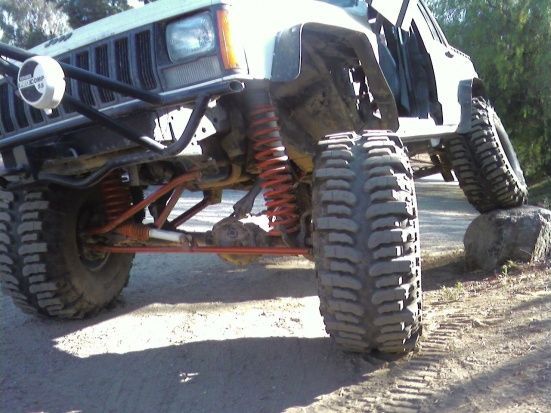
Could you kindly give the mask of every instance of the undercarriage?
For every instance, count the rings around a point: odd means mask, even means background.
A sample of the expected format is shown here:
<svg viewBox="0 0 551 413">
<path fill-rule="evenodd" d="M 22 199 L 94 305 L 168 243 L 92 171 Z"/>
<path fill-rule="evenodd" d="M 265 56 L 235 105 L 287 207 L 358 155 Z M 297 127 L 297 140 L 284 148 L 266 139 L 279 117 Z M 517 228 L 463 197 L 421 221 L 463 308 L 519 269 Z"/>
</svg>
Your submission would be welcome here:
<svg viewBox="0 0 551 413">
<path fill-rule="evenodd" d="M 213 230 L 205 233 L 194 233 L 178 230 L 186 222 L 207 207 L 221 201 L 220 195 L 209 191 L 205 191 L 203 200 L 188 210 L 172 219 L 168 219 L 188 184 L 193 184 L 200 176 L 200 172 L 189 172 L 165 184 L 143 200 L 132 205 L 130 188 L 122 182 L 120 173 L 115 171 L 100 183 L 100 187 L 103 197 L 103 207 L 108 219 L 105 225 L 87 230 L 87 248 L 98 253 L 204 253 L 230 255 L 308 255 L 311 250 L 302 243 L 302 247 L 294 246 L 286 235 L 298 233 L 298 225 L 290 232 L 287 225 L 291 223 L 296 224 L 294 216 L 272 208 L 272 228 L 279 228 L 266 231 L 253 224 L 243 224 L 239 220 L 248 217 L 251 212 L 255 196 L 259 192 L 255 188 L 234 206 L 234 213 L 214 226 Z M 149 209 L 154 223 L 148 225 L 136 222 L 135 217 L 143 213 L 145 209 Z M 279 199 L 270 198 L 268 203 L 283 202 Z"/>
</svg>

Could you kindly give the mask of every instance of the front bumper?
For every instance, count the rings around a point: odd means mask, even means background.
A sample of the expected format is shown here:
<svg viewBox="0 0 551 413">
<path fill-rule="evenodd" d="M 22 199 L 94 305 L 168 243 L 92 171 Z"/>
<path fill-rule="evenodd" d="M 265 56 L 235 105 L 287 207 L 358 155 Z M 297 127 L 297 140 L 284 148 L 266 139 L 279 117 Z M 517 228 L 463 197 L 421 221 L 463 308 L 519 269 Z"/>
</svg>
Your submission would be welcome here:
<svg viewBox="0 0 551 413">
<path fill-rule="evenodd" d="M 143 110 L 151 110 L 159 107 L 192 106 L 199 96 L 208 96 L 211 100 L 224 95 L 228 94 L 241 92 L 244 88 L 242 80 L 242 76 L 234 75 L 201 84 L 159 94 L 160 102 L 156 104 L 151 104 L 142 100 L 134 99 L 97 110 L 109 117 L 115 118 Z M 8 136 L 0 140 L 0 152 L 13 147 L 33 143 L 72 129 L 86 126 L 94 122 L 82 114 L 67 119 L 22 131 L 12 136 Z"/>
<path fill-rule="evenodd" d="M 84 177 L 69 177 L 47 173 L 40 170 L 40 162 L 30 162 L 24 146 L 49 140 L 53 134 L 84 126 L 93 122 L 102 124 L 102 117 L 95 118 L 77 108 L 83 114 L 47 127 L 32 129 L 0 141 L 0 148 L 4 165 L 0 172 L 0 184 L 6 188 L 37 183 L 51 183 L 74 188 L 84 188 L 94 185 L 113 170 L 122 167 L 171 158 L 182 152 L 192 139 L 211 101 L 222 96 L 242 92 L 245 84 L 235 75 L 206 83 L 159 94 L 158 103 L 153 104 L 136 99 L 102 110 L 89 109 L 93 115 L 105 117 L 103 126 L 122 128 L 112 118 L 138 111 L 152 110 L 156 108 L 167 108 L 181 106 L 188 106 L 194 108 L 182 135 L 174 142 L 166 146 L 152 147 L 145 143 L 155 141 L 148 137 L 141 137 L 145 142 L 135 141 L 145 148 L 132 153 L 113 157 L 97 170 Z M 10 176 L 17 176 L 16 183 L 11 183 Z M 129 134 L 134 133 L 128 129 Z"/>
</svg>

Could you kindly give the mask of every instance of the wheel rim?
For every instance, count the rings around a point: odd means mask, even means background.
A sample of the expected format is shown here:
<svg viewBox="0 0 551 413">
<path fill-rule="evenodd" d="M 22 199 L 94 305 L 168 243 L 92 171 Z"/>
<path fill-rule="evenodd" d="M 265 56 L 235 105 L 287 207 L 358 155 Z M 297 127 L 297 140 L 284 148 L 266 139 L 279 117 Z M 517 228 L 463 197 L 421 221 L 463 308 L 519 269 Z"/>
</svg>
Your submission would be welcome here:
<svg viewBox="0 0 551 413">
<path fill-rule="evenodd" d="M 102 220 L 102 216 L 93 205 L 84 205 L 79 213 L 76 230 L 77 244 L 81 263 L 91 272 L 98 272 L 102 270 L 108 262 L 111 253 L 102 253 L 94 251 L 88 247 L 89 236 L 87 234 L 87 229 L 101 225 Z"/>
</svg>

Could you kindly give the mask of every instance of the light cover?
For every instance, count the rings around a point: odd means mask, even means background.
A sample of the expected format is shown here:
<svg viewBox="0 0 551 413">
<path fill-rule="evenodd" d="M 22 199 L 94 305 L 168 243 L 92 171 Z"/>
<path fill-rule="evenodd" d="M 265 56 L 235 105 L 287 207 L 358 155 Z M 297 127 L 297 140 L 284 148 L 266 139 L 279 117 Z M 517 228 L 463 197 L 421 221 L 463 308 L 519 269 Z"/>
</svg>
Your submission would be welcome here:
<svg viewBox="0 0 551 413">
<path fill-rule="evenodd" d="M 216 43 L 216 35 L 213 22 L 209 13 L 203 13 L 195 16 L 176 21 L 168 24 L 166 31 L 167 46 L 170 59 L 174 62 L 185 60 L 191 57 L 205 54 L 215 49 Z"/>
</svg>

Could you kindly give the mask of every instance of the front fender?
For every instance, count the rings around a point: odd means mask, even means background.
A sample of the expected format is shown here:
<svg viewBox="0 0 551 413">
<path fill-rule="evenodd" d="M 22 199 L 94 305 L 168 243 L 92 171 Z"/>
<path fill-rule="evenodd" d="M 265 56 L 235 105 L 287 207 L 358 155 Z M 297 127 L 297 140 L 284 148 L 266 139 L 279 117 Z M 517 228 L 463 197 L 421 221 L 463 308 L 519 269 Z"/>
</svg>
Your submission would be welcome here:
<svg viewBox="0 0 551 413">
<path fill-rule="evenodd" d="M 350 31 L 360 32 L 373 37 L 373 41 L 376 40 L 368 25 L 365 12 L 363 19 L 346 11 L 347 9 L 322 2 L 313 0 L 269 0 L 265 1 L 253 0 L 241 0 L 231 2 L 231 10 L 233 25 L 236 35 L 242 44 L 246 55 L 249 74 L 251 78 L 258 79 L 272 80 L 274 75 L 279 77 L 278 81 L 288 81 L 299 75 L 296 69 L 300 69 L 300 51 L 302 34 L 304 27 L 313 24 L 322 25 L 326 30 L 339 29 L 346 29 Z M 278 63 L 274 62 L 284 56 L 283 61 L 292 62 L 294 67 L 288 69 L 289 76 L 285 76 L 281 61 Z M 276 72 L 273 67 L 275 63 L 278 67 Z"/>
<path fill-rule="evenodd" d="M 370 33 L 317 23 L 307 23 L 292 27 L 279 33 L 275 44 L 271 77 L 273 82 L 286 82 L 291 81 L 299 77 L 301 72 L 304 34 L 308 32 L 334 36 L 353 49 L 369 82 L 369 88 L 381 113 L 384 127 L 393 130 L 397 130 L 399 126 L 397 109 L 394 97 L 379 64 L 375 37 Z"/>
<path fill-rule="evenodd" d="M 302 41 L 304 25 L 301 24 L 282 31 L 278 33 L 275 43 L 271 73 L 271 80 L 278 82 L 282 82 L 291 81 L 299 77 L 301 71 L 302 61 L 302 49 L 303 45 Z"/>
<path fill-rule="evenodd" d="M 290 82 L 297 78 L 301 72 L 304 33 L 317 33 L 324 36 L 334 36 L 354 50 L 369 81 L 369 86 L 383 117 L 383 126 L 392 130 L 398 130 L 398 113 L 393 95 L 379 66 L 377 40 L 367 21 L 367 11 L 349 10 L 319 1 L 307 0 L 298 1 L 292 0 L 266 1 L 248 0 L 233 3 L 238 20 L 236 27 L 240 32 L 239 36 L 243 41 L 250 78 L 277 82 Z"/>
</svg>

